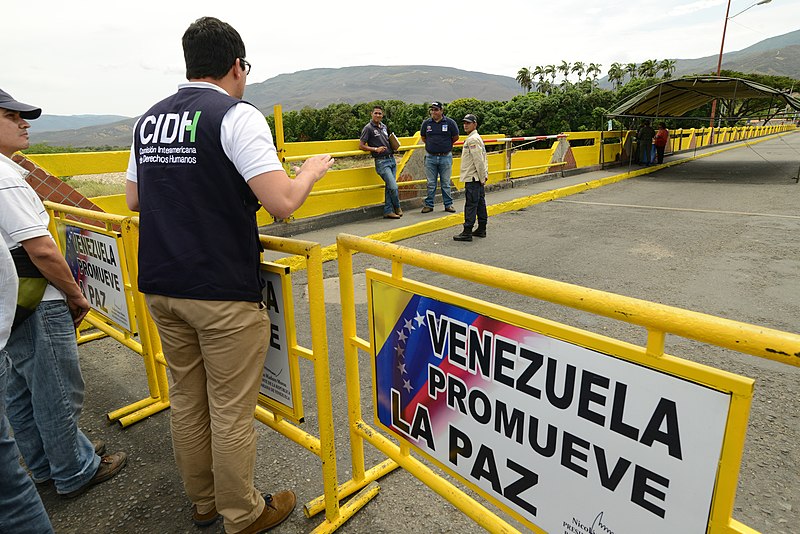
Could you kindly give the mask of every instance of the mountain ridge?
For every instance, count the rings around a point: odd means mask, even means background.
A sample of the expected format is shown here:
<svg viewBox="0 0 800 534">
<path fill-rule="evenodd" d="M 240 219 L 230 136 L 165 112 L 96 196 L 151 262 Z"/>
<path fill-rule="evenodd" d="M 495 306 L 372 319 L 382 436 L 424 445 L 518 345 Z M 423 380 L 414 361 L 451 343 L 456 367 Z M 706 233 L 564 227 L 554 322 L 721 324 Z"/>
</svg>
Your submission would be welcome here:
<svg viewBox="0 0 800 534">
<path fill-rule="evenodd" d="M 353 104 L 378 100 L 399 100 L 409 103 L 423 103 L 434 99 L 449 102 L 456 99 L 469 97 L 481 100 L 508 100 L 523 92 L 513 77 L 490 74 L 447 67 L 423 65 L 386 66 L 367 65 L 341 68 L 322 68 L 286 73 L 246 87 L 245 98 L 267 115 L 273 114 L 273 104 L 281 104 L 284 112 L 301 109 L 305 107 L 320 108 L 339 102 Z M 728 70 L 790 77 L 800 79 L 800 29 L 785 34 L 768 38 L 739 51 L 726 52 L 723 56 L 722 68 Z M 90 115 L 81 115 L 83 122 L 77 121 L 67 129 L 56 131 L 37 128 L 51 117 L 66 117 L 44 115 L 32 125 L 30 142 L 61 146 L 87 147 L 104 146 L 129 146 L 135 118 L 126 118 L 105 124 L 89 124 L 85 122 Z M 718 55 L 692 59 L 676 59 L 675 78 L 685 75 L 715 73 Z M 609 87 L 607 77 L 598 79 L 602 87 Z"/>
</svg>

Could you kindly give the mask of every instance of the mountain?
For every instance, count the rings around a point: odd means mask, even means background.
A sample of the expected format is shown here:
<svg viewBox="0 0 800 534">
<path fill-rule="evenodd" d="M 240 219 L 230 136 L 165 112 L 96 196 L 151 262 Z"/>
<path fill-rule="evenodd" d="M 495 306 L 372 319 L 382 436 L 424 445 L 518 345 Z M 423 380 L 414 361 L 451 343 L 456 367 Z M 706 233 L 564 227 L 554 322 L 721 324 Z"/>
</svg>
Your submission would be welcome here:
<svg viewBox="0 0 800 534">
<path fill-rule="evenodd" d="M 132 129 L 136 118 L 126 118 L 120 121 L 96 126 L 87 126 L 82 128 L 45 132 L 40 132 L 38 126 L 41 119 L 37 120 L 35 126 L 29 132 L 31 144 L 43 143 L 54 146 L 89 147 L 102 147 L 106 146 L 117 147 L 130 147 L 132 139 Z"/>
<path fill-rule="evenodd" d="M 274 104 L 281 104 L 286 112 L 307 107 L 320 108 L 336 102 L 355 103 L 395 99 L 410 103 L 421 103 L 437 100 L 449 102 L 458 98 L 470 97 L 482 100 L 508 100 L 521 93 L 521 89 L 513 77 L 495 75 L 437 66 L 410 65 L 406 66 L 367 66 L 315 69 L 280 75 L 246 87 L 245 98 L 267 115 L 272 114 Z M 724 54 L 722 67 L 727 70 L 783 76 L 800 79 L 800 29 L 786 34 L 766 39 L 742 50 Z M 31 133 L 31 142 L 62 146 L 86 147 L 105 146 L 129 147 L 134 119 L 124 119 L 110 122 L 119 116 L 74 116 L 76 120 L 109 120 L 108 124 L 70 123 L 69 130 L 54 131 L 48 126 L 42 127 L 48 117 L 40 117 Z M 717 55 L 694 59 L 677 59 L 674 77 L 692 74 L 716 73 Z M 609 88 L 608 80 L 606 76 L 600 80 L 601 86 Z"/>
<path fill-rule="evenodd" d="M 721 69 L 739 72 L 791 77 L 800 80 L 800 30 L 766 39 L 741 50 L 724 53 Z M 694 59 L 675 59 L 676 67 L 673 78 L 696 74 L 715 74 L 719 57 L 718 54 Z M 610 88 L 607 76 L 599 80 L 601 87 Z"/>
<path fill-rule="evenodd" d="M 333 69 L 327 68 L 315 69 L 280 75 L 260 83 L 246 86 L 245 98 L 267 114 L 272 114 L 274 104 L 281 104 L 284 111 L 300 110 L 304 107 L 321 108 L 333 103 L 342 102 L 352 104 L 377 100 L 401 100 L 408 103 L 424 103 L 435 99 L 447 102 L 460 98 L 472 97 L 481 100 L 508 100 L 521 93 L 521 88 L 512 77 L 495 75 L 438 66 L 409 65 L 405 66 L 361 66 Z"/>
<path fill-rule="evenodd" d="M 36 121 L 35 126 L 38 133 L 78 129 L 86 127 L 98 126 L 112 123 L 129 118 L 124 116 L 114 115 L 73 115 L 69 116 L 59 115 L 50 115 L 43 113 Z"/>
</svg>

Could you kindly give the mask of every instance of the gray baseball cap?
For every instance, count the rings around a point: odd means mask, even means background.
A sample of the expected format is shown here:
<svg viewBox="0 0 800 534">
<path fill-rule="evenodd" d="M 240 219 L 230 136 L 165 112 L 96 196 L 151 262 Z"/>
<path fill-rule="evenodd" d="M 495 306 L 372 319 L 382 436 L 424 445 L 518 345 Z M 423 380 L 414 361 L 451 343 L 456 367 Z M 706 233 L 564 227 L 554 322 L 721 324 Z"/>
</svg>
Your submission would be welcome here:
<svg viewBox="0 0 800 534">
<path fill-rule="evenodd" d="M 0 108 L 6 109 L 19 112 L 21 117 L 26 120 L 31 120 L 39 118 L 42 112 L 41 108 L 19 102 L 15 100 L 6 92 L 0 89 Z"/>
</svg>

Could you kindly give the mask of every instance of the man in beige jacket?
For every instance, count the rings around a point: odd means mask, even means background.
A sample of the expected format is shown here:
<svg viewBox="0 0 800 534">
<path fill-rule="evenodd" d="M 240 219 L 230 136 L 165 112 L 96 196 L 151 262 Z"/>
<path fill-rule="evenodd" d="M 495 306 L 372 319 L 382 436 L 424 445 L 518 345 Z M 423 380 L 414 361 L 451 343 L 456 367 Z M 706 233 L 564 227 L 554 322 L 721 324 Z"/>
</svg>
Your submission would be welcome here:
<svg viewBox="0 0 800 534">
<path fill-rule="evenodd" d="M 468 135 L 463 146 L 460 165 L 460 181 L 464 183 L 466 200 L 464 216 L 464 227 L 461 233 L 452 238 L 456 241 L 472 241 L 472 237 L 486 237 L 487 213 L 485 198 L 484 184 L 488 178 L 488 169 L 487 156 L 484 143 L 477 130 L 477 117 L 472 114 L 466 114 L 463 120 L 463 129 Z M 477 228 L 473 231 L 476 215 L 478 223 Z"/>
</svg>

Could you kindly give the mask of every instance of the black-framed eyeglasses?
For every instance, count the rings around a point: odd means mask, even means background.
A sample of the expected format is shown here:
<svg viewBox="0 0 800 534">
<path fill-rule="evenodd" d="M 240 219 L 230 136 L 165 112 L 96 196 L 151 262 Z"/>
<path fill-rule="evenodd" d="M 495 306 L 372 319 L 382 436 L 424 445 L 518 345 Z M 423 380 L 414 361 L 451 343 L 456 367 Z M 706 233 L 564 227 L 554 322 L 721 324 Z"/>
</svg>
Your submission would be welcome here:
<svg viewBox="0 0 800 534">
<path fill-rule="evenodd" d="M 240 64 L 247 75 L 249 73 L 251 69 L 251 64 L 243 58 L 239 58 Z"/>
</svg>

